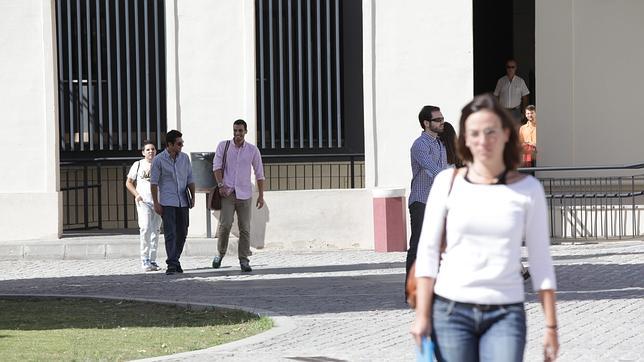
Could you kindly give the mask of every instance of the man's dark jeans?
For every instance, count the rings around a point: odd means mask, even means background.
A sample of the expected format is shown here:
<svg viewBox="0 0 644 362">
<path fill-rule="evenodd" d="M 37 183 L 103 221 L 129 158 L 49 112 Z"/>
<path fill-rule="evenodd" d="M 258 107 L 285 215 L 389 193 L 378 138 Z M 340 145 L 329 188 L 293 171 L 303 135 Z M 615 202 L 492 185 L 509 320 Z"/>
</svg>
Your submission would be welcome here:
<svg viewBox="0 0 644 362">
<path fill-rule="evenodd" d="M 411 235 L 409 243 L 409 248 L 407 252 L 406 263 L 406 271 L 405 286 L 409 275 L 409 271 L 411 267 L 416 259 L 418 243 L 419 243 L 419 239 L 422 228 L 425 211 L 426 204 L 419 202 L 413 202 L 409 207 L 410 218 L 411 226 Z"/>
<path fill-rule="evenodd" d="M 187 234 L 189 223 L 189 207 L 179 207 L 163 206 L 163 213 L 162 217 L 166 252 L 167 256 L 166 262 L 169 269 L 177 269 L 180 265 L 179 259 L 183 250 Z"/>
</svg>

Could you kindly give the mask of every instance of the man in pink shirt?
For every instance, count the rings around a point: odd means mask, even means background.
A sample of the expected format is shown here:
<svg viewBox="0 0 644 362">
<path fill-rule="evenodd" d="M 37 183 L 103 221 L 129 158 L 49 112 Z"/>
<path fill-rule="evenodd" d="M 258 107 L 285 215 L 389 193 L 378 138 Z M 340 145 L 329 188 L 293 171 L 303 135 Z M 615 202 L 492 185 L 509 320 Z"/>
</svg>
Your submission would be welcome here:
<svg viewBox="0 0 644 362">
<path fill-rule="evenodd" d="M 228 140 L 220 142 L 217 148 L 213 162 L 213 174 L 218 185 L 222 201 L 218 231 L 218 255 L 213 258 L 212 268 L 219 268 L 228 246 L 229 236 L 233 221 L 234 213 L 237 213 L 239 232 L 238 256 L 241 270 L 246 273 L 252 271 L 248 258 L 251 254 L 250 247 L 250 223 L 252 200 L 251 165 L 254 172 L 259 193 L 256 205 L 258 209 L 264 206 L 263 192 L 264 188 L 264 176 L 261 155 L 257 147 L 244 140 L 247 130 L 247 123 L 240 119 L 233 123 L 234 136 L 232 142 Z"/>
</svg>

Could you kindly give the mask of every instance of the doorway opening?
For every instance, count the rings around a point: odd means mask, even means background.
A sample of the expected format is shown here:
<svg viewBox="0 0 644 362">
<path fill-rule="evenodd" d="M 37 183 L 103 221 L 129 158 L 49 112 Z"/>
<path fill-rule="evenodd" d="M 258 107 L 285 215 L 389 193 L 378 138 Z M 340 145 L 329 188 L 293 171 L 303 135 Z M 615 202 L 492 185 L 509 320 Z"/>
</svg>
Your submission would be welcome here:
<svg viewBox="0 0 644 362">
<path fill-rule="evenodd" d="M 473 0 L 474 82 L 474 93 L 479 94 L 494 91 L 497 80 L 505 74 L 505 61 L 510 58 L 514 58 L 518 64 L 517 75 L 524 79 L 530 91 L 529 104 L 536 104 L 535 63 L 535 0 L 499 0 L 491 2 Z"/>
</svg>

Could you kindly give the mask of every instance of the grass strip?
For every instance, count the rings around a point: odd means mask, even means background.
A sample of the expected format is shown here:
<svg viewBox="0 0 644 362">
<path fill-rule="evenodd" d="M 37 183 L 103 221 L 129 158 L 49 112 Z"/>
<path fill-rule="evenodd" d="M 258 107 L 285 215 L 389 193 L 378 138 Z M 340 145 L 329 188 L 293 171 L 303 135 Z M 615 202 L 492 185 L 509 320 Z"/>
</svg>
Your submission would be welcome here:
<svg viewBox="0 0 644 362">
<path fill-rule="evenodd" d="M 247 337 L 272 328 L 272 320 L 241 311 L 217 308 L 189 309 L 176 306 L 152 303 L 126 301 L 60 298 L 45 299 L 37 298 L 0 299 L 0 349 L 3 361 L 40 361 L 44 360 L 83 361 L 87 360 L 120 361 L 165 355 L 207 348 Z"/>
</svg>

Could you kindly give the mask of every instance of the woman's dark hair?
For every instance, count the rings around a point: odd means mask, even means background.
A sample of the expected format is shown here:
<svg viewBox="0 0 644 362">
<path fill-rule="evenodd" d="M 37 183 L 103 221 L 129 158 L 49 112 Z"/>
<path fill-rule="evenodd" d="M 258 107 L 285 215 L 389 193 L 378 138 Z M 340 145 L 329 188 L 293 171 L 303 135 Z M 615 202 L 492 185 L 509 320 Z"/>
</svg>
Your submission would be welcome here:
<svg viewBox="0 0 644 362">
<path fill-rule="evenodd" d="M 454 165 L 458 168 L 464 166 L 458 155 L 456 151 L 456 147 L 457 137 L 454 127 L 448 122 L 444 122 L 444 127 L 443 132 L 438 134 L 441 141 L 445 147 L 447 156 L 447 162 Z"/>
<path fill-rule="evenodd" d="M 144 150 L 147 145 L 153 145 L 155 148 L 156 150 L 156 146 L 153 141 L 146 139 L 144 141 L 143 139 L 142 146 L 142 150 Z"/>
<path fill-rule="evenodd" d="M 458 153 L 464 162 L 473 162 L 473 156 L 466 144 L 465 123 L 468 117 L 472 114 L 483 110 L 487 110 L 495 114 L 500 118 L 502 128 L 509 131 L 509 138 L 504 147 L 503 155 L 503 159 L 506 169 L 510 170 L 514 170 L 520 162 L 520 147 L 515 122 L 504 108 L 502 108 L 494 95 L 487 93 L 477 96 L 462 109 L 462 113 L 459 124 Z"/>
</svg>

